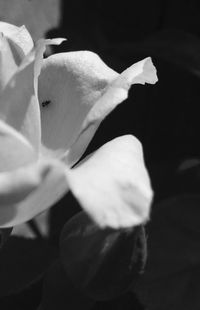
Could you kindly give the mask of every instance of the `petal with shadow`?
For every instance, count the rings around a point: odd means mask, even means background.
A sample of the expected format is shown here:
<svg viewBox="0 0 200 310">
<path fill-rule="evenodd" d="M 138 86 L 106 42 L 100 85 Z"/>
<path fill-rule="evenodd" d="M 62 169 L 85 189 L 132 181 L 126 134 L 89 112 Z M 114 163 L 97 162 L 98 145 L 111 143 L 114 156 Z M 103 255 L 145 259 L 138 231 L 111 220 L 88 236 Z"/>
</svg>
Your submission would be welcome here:
<svg viewBox="0 0 200 310">
<path fill-rule="evenodd" d="M 69 164 L 74 164 L 81 157 L 102 121 L 108 114 L 128 97 L 128 92 L 132 84 L 143 84 L 147 83 L 151 84 L 155 84 L 157 80 L 156 70 L 152 62 L 150 57 L 149 57 L 133 65 L 121 73 L 118 77 L 108 84 L 102 95 L 96 102 L 92 108 L 87 115 L 82 125 L 78 136 L 71 147 L 64 156 L 65 161 Z"/>
<path fill-rule="evenodd" d="M 35 150 L 33 148 L 25 138 L 11 127 L 2 121 L 0 121 L 0 173 L 4 171 L 10 171 L 29 164 L 35 161 L 36 161 L 37 157 Z"/>
<path fill-rule="evenodd" d="M 116 72 L 107 67 L 97 55 L 91 52 L 83 51 L 78 52 L 62 53 L 51 56 L 44 60 L 44 64 L 42 68 L 38 86 L 39 100 L 41 108 L 42 142 L 47 154 L 50 153 L 60 157 L 73 143 L 76 139 L 79 133 L 82 124 L 93 104 L 100 96 L 107 84 L 117 76 Z"/>
<path fill-rule="evenodd" d="M 0 92 L 3 90 L 10 79 L 14 74 L 17 71 L 18 67 L 15 59 L 13 54 L 9 43 L 6 37 L 0 32 Z"/>
<path fill-rule="evenodd" d="M 134 226 L 144 223 L 149 219 L 150 208 L 152 200 L 153 194 L 147 170 L 144 163 L 142 147 L 140 142 L 134 137 L 130 135 L 126 135 L 115 139 L 105 144 L 76 167 L 68 172 L 68 180 L 70 189 L 83 208 L 100 227 L 110 227 L 116 229 Z"/>
<path fill-rule="evenodd" d="M 0 227 L 9 227 L 17 225 L 27 221 L 39 214 L 43 211 L 52 206 L 68 191 L 68 184 L 66 176 L 66 166 L 58 161 L 45 161 L 41 160 L 26 167 L 23 167 L 12 172 L 0 173 Z"/>
<path fill-rule="evenodd" d="M 38 79 L 43 61 L 43 54 L 45 50 L 46 45 L 54 44 L 58 45 L 65 39 L 57 38 L 59 39 L 45 40 L 39 40 L 36 45 L 35 49 L 28 54 L 24 59 L 22 63 L 18 69 L 16 73 L 11 79 L 3 92 L 0 97 L 0 112 L 1 116 L 6 122 L 24 135 L 38 152 L 40 148 L 41 138 L 41 121 L 39 104 L 38 99 Z"/>
<path fill-rule="evenodd" d="M 11 126 L 25 136 L 27 140 L 31 143 L 36 150 L 39 149 L 41 133 L 40 116 L 40 111 L 37 96 L 35 93 L 34 80 L 34 73 L 35 53 L 31 52 L 24 60 L 20 66 L 16 73 L 11 79 L 2 93 L 0 97 L 1 114 L 3 119 Z"/>
<path fill-rule="evenodd" d="M 41 108 L 41 116 L 43 152 L 54 156 L 63 157 L 69 166 L 73 165 L 81 157 L 103 118 L 108 114 L 120 103 L 127 98 L 130 86 L 135 83 L 154 83 L 157 81 L 156 70 L 152 63 L 150 57 L 137 63 L 126 70 L 120 75 L 109 67 L 94 53 L 87 51 L 74 52 L 57 54 L 45 59 L 39 79 L 39 100 Z"/>
<path fill-rule="evenodd" d="M 0 21 L 0 32 L 2 32 L 6 38 L 7 38 L 12 50 L 13 54 L 18 65 L 20 64 L 23 59 L 32 49 L 34 45 L 31 36 L 25 26 L 23 26 L 19 27 L 5 22 Z"/>
</svg>

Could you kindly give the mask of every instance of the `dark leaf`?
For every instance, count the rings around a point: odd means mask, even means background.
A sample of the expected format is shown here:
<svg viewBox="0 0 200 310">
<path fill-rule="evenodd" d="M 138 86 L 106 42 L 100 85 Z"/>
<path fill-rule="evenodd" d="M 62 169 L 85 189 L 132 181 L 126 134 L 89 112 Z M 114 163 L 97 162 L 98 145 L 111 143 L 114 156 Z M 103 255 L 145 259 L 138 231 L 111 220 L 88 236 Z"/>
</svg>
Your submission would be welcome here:
<svg viewBox="0 0 200 310">
<path fill-rule="evenodd" d="M 0 254 L 0 297 L 10 295 L 18 292 L 26 288 L 32 284 L 40 278 L 44 273 L 50 263 L 56 254 L 56 250 L 45 242 L 36 240 L 26 239 L 11 236 L 9 240 L 5 245 Z"/>
<path fill-rule="evenodd" d="M 45 276 L 44 281 L 43 293 L 42 302 L 39 309 L 42 310 L 54 310 L 61 309 L 76 310 L 78 309 L 87 310 L 91 309 L 95 302 L 88 298 L 83 295 L 76 289 L 75 289 L 73 285 L 67 276 L 63 267 L 59 260 L 56 260 L 50 267 L 47 272 Z"/>
<path fill-rule="evenodd" d="M 0 249 L 1 249 L 9 237 L 12 231 L 12 227 L 10 228 L 0 228 Z"/>
<path fill-rule="evenodd" d="M 144 308 L 139 302 L 135 296 L 132 292 L 127 292 L 127 293 L 113 300 L 97 302 L 92 310 L 109 310 L 113 309 L 118 310 L 144 310 Z"/>
<path fill-rule="evenodd" d="M 200 270 L 200 249 L 199 245 L 200 235 L 200 195 L 180 195 L 154 205 L 152 209 L 152 217 L 148 229 L 148 252 L 149 254 L 146 268 L 144 273 L 138 282 L 137 291 L 141 301 L 146 305 L 149 310 L 187 310 L 189 309 L 196 310 L 200 309 L 200 303 L 199 294 L 200 286 L 199 282 Z"/>
<path fill-rule="evenodd" d="M 23 291 L 17 292 L 11 295 L 2 297 L 0 299 L 0 309 L 5 310 L 15 309 L 26 310 L 26 309 L 31 310 L 36 310 L 41 300 L 42 280 L 41 278 L 39 281 L 36 281 L 29 286 L 24 289 Z"/>
<path fill-rule="evenodd" d="M 152 184 L 155 194 L 155 202 L 158 202 L 164 200 L 173 196 L 184 194 L 199 194 L 200 174 L 200 163 L 196 160 L 186 159 L 181 161 L 179 160 L 167 160 L 149 164 L 148 166 Z"/>
<path fill-rule="evenodd" d="M 123 230 L 100 229 L 85 213 L 81 212 L 65 224 L 60 240 L 61 257 L 64 268 L 66 272 L 76 287 L 77 287 L 85 293 L 96 300 L 107 300 L 115 298 L 125 292 L 136 279 L 143 270 L 146 259 L 146 244 L 144 228 L 140 226 L 131 229 Z"/>
</svg>

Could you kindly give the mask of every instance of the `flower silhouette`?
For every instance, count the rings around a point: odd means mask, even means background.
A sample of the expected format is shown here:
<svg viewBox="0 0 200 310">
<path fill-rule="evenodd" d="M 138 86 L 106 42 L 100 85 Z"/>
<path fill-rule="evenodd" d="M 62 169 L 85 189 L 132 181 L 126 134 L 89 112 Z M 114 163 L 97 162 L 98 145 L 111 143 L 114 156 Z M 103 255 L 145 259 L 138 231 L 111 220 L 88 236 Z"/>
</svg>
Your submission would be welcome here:
<svg viewBox="0 0 200 310">
<path fill-rule="evenodd" d="M 43 55 L 46 45 L 61 43 L 64 39 L 40 40 L 34 45 L 30 35 L 24 26 L 20 27 L 1 22 L 0 27 L 1 34 L 0 41 L 0 190 L 0 227 L 6 227 L 13 226 L 27 221 L 51 206 L 70 190 L 83 208 L 100 227 L 109 227 L 116 228 L 129 227 L 146 222 L 149 218 L 150 208 L 153 194 L 147 170 L 144 163 L 142 145 L 134 136 L 130 135 L 121 136 L 107 143 L 73 167 L 80 160 L 101 122 L 115 107 L 126 99 L 131 85 L 138 83 L 143 84 L 147 83 L 154 84 L 157 80 L 156 71 L 149 57 L 133 65 L 119 74 L 107 66 L 95 52 L 81 51 L 55 54 L 43 60 Z"/>
</svg>

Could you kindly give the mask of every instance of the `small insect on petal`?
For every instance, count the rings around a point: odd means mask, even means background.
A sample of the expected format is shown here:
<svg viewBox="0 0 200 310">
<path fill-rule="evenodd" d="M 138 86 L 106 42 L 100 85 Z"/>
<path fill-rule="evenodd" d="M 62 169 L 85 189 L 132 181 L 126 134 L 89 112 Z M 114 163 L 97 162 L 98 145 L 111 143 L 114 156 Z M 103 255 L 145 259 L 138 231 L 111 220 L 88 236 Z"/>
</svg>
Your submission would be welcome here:
<svg viewBox="0 0 200 310">
<path fill-rule="evenodd" d="M 49 100 L 45 100 L 47 101 L 43 101 L 41 105 L 43 106 L 41 107 L 45 107 L 51 103 L 51 101 Z"/>
</svg>

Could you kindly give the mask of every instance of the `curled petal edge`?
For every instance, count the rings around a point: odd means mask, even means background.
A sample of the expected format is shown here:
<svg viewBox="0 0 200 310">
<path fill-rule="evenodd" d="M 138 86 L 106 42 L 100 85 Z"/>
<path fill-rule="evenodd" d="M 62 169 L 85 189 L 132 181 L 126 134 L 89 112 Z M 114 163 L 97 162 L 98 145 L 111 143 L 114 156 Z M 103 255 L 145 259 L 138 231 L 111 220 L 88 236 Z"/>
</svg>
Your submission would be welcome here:
<svg viewBox="0 0 200 310">
<path fill-rule="evenodd" d="M 101 97 L 97 101 L 87 115 L 77 136 L 71 147 L 67 150 L 63 156 L 63 158 L 68 165 L 72 165 L 76 163 L 83 154 L 103 119 L 117 107 L 121 103 L 128 98 L 128 92 L 132 84 L 146 84 L 144 83 L 155 84 L 158 80 L 156 70 L 154 66 L 150 57 L 148 57 L 143 60 L 136 63 L 124 71 L 120 74 L 111 82 L 108 85 L 105 89 Z"/>
<path fill-rule="evenodd" d="M 53 44 L 58 44 L 62 43 L 65 39 L 53 39 L 51 40 L 39 40 L 37 43 L 35 48 L 25 57 L 15 73 L 10 80 L 6 86 L 0 97 L 0 116 L 4 120 L 18 131 L 22 133 L 38 152 L 40 147 L 41 141 L 41 133 L 40 110 L 38 99 L 38 77 L 40 73 L 42 65 L 43 59 L 43 54 L 45 50 L 46 45 Z"/>
<path fill-rule="evenodd" d="M 33 48 L 34 44 L 30 34 L 27 29 L 24 25 L 20 27 L 4 22 L 0 21 L 0 30 L 9 41 L 9 43 L 10 43 L 16 59 L 18 63 L 19 64 L 22 60 Z"/>
</svg>

